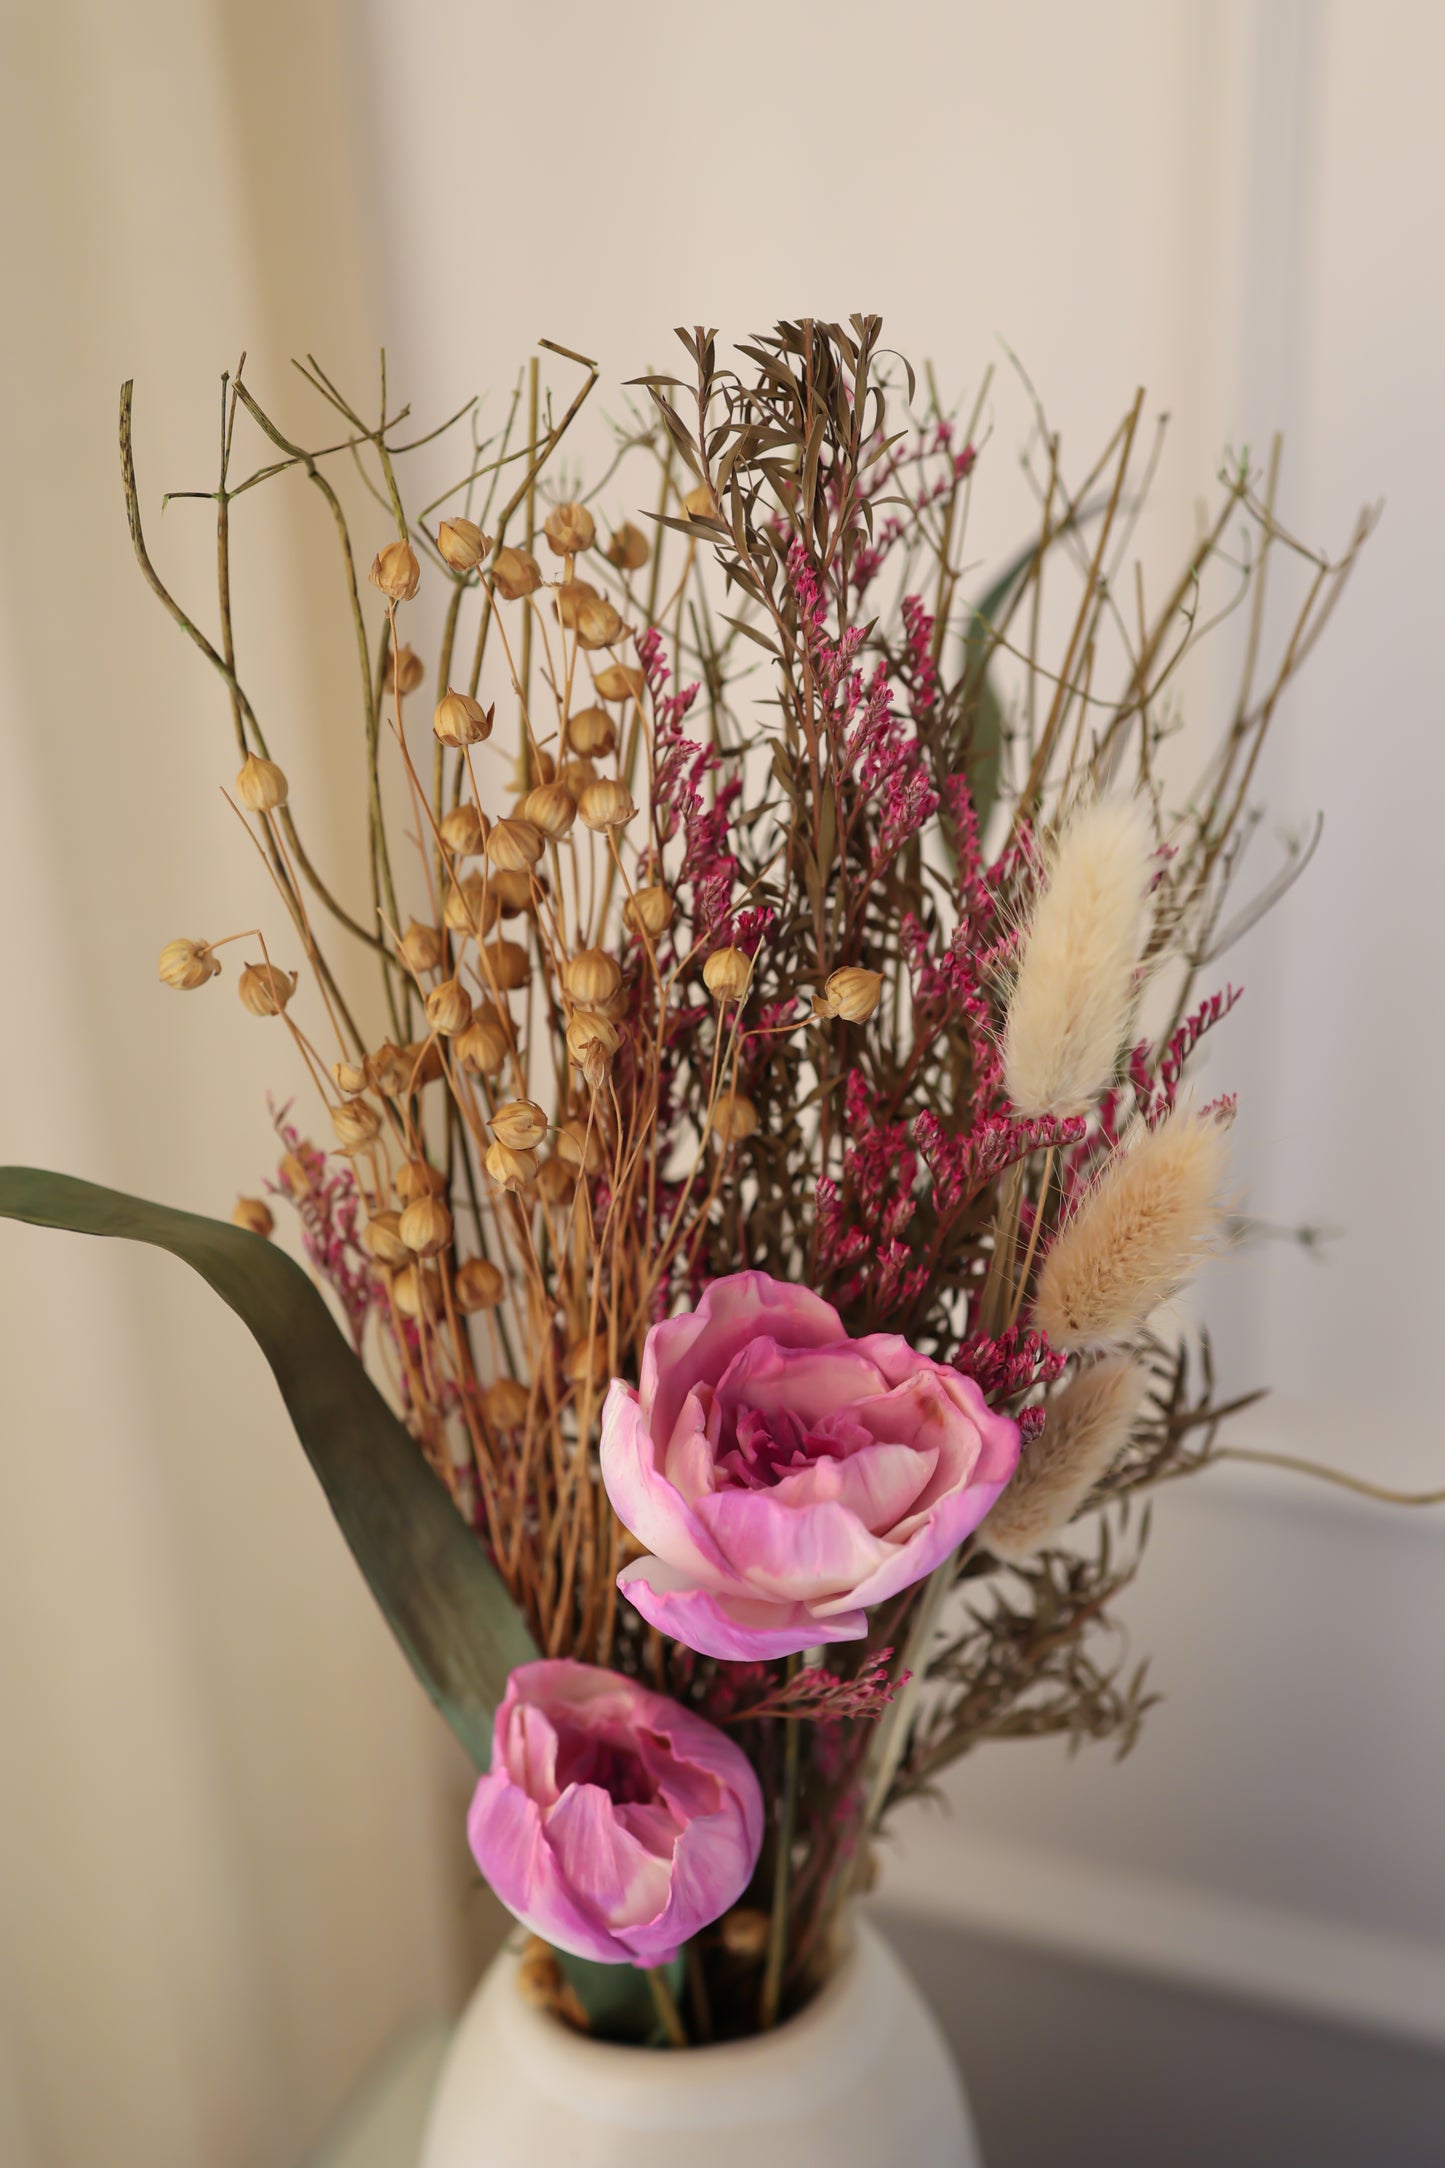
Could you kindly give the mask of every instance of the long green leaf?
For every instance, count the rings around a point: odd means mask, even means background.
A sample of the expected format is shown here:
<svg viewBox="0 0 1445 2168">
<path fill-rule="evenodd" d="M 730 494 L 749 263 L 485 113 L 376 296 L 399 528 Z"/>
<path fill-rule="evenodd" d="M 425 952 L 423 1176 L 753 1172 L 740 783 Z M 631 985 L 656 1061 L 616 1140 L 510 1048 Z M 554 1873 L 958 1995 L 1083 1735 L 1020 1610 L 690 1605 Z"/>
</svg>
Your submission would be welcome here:
<svg viewBox="0 0 1445 2168">
<path fill-rule="evenodd" d="M 225 1223 L 157 1205 L 62 1175 L 26 1168 L 0 1168 L 0 1215 L 37 1225 L 140 1241 L 169 1251 L 191 1266 L 240 1317 L 258 1342 L 277 1380 L 292 1422 L 360 1568 L 417 1676 L 478 1767 L 490 1762 L 491 1719 L 512 1668 L 538 1654 L 525 1623 L 485 1553 L 337 1327 L 321 1295 L 294 1261 L 257 1235 Z"/>
</svg>

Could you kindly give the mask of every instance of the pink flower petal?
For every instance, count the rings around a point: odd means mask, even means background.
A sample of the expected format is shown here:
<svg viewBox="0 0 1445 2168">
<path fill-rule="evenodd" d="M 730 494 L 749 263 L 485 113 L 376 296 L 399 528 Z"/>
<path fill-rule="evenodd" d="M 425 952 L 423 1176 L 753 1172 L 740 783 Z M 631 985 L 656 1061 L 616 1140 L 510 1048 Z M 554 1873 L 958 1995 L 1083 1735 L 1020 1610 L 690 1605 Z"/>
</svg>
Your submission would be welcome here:
<svg viewBox="0 0 1445 2168">
<path fill-rule="evenodd" d="M 848 1591 L 877 1570 L 889 1554 L 886 1540 L 870 1531 L 850 1510 L 838 1503 L 819 1499 L 793 1511 L 772 1488 L 720 1491 L 698 1502 L 694 1515 L 749 1593 L 776 1601 L 808 1603 Z"/>
<path fill-rule="evenodd" d="M 647 1621 L 697 1653 L 725 1660 L 748 1661 L 778 1657 L 829 1642 L 862 1638 L 867 1632 L 867 1618 L 862 1609 L 842 1610 L 823 1617 L 802 1604 L 773 1603 L 722 1596 L 693 1584 L 662 1560 L 646 1557 L 630 1564 L 618 1575 L 618 1586 Z"/>
<path fill-rule="evenodd" d="M 631 1962 L 631 1951 L 579 1905 L 569 1893 L 543 1832 L 540 1808 L 502 1774 L 495 1771 L 479 1780 L 468 1817 L 468 1840 L 479 1869 L 499 1900 L 526 1926 L 558 1948 L 604 1963 Z"/>
<path fill-rule="evenodd" d="M 835 1309 L 810 1290 L 792 1283 L 777 1282 L 761 1272 L 745 1272 L 712 1281 L 695 1309 L 654 1327 L 647 1336 L 640 1379 L 640 1402 L 656 1439 L 670 1439 L 686 1393 L 698 1384 L 715 1385 L 731 1361 L 752 1338 L 764 1335 L 782 1346 L 822 1346 L 848 1339 Z"/>
<path fill-rule="evenodd" d="M 821 1454 L 806 1467 L 782 1477 L 772 1488 L 771 1495 L 790 1510 L 799 1513 L 815 1503 L 834 1501 L 851 1513 L 863 1527 L 878 1536 L 889 1534 L 899 1520 L 914 1508 L 932 1479 L 939 1457 L 937 1449 L 921 1450 L 910 1444 L 868 1444 L 840 1458 Z"/>
<path fill-rule="evenodd" d="M 621 1941 L 628 1941 L 630 1930 L 654 1921 L 666 1906 L 670 1882 L 670 1854 L 660 1858 L 620 1823 L 610 1795 L 595 1783 L 571 1786 L 545 1818 L 545 1835 L 570 1894 Z"/>
<path fill-rule="evenodd" d="M 716 1386 L 716 1398 L 728 1424 L 734 1422 L 741 1407 L 753 1408 L 766 1419 L 785 1413 L 797 1419 L 806 1428 L 841 1409 L 850 1408 L 886 1390 L 888 1381 L 876 1365 L 857 1353 L 857 1344 L 844 1340 L 821 1348 L 782 1348 L 770 1339 L 759 1337 L 750 1341 L 731 1361 Z"/>
<path fill-rule="evenodd" d="M 621 1380 L 614 1380 L 603 1406 L 599 1458 L 603 1482 L 617 1517 L 637 1541 L 686 1568 L 695 1580 L 723 1589 L 735 1586 L 735 1578 L 680 1494 L 657 1467 L 653 1443 L 636 1396 Z"/>
</svg>

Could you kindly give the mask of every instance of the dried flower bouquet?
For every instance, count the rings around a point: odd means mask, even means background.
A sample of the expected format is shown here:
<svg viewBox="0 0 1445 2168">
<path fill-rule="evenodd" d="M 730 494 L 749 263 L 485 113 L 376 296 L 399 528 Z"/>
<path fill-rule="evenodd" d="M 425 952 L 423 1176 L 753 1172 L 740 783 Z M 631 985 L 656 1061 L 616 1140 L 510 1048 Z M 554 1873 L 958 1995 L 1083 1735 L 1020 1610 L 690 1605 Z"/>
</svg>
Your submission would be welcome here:
<svg viewBox="0 0 1445 2168">
<path fill-rule="evenodd" d="M 1149 605 L 1129 551 L 1156 457 L 1137 398 L 1088 472 L 1071 483 L 1041 412 L 1031 446 L 1037 534 L 980 594 L 966 569 L 985 394 L 961 423 L 860 318 L 782 324 L 721 360 L 712 333 L 682 334 L 683 375 L 650 375 L 596 485 L 563 477 L 561 446 L 597 375 L 555 412 L 533 364 L 496 436 L 480 437 L 475 404 L 428 437 L 385 410 L 368 422 L 313 361 L 301 371 L 328 409 L 323 447 L 293 441 L 238 374 L 224 383 L 216 516 L 220 603 L 212 634 L 166 589 L 146 550 L 124 393 L 121 444 L 132 536 L 144 576 L 226 685 L 240 762 L 233 795 L 271 878 L 269 932 L 171 941 L 159 968 L 173 988 L 207 987 L 236 941 L 242 1003 L 292 1042 L 299 1080 L 269 1194 L 297 1212 L 303 1250 L 342 1318 L 345 1342 L 271 1235 L 272 1203 L 243 1197 L 232 1230 L 38 1175 L 6 1176 L 0 1205 L 21 1216 L 164 1242 L 208 1275 L 260 1336 L 340 1520 L 414 1665 L 482 1767 L 469 1833 L 483 1873 L 539 1938 L 526 1976 L 563 2013 L 612 2037 L 707 2041 L 773 2025 L 824 1977 L 888 1811 L 984 1740 L 1051 1733 L 1131 1745 L 1150 1697 L 1110 1640 L 1109 1605 L 1137 1568 L 1151 1488 L 1209 1463 L 1221 1414 L 1207 1353 L 1159 1312 L 1227 1234 L 1229 1100 L 1189 1089 L 1196 1048 L 1235 1002 L 1219 962 L 1304 856 L 1229 915 L 1265 735 L 1347 579 L 1369 521 L 1336 562 L 1307 551 L 1276 519 L 1275 476 L 1236 462 L 1178 579 Z M 228 575 L 230 522 L 252 487 L 295 472 L 316 488 L 356 639 L 357 754 L 368 776 L 370 896 L 338 898 L 313 866 L 283 772 L 235 668 Z M 1245 629 L 1239 694 L 1209 743 L 1178 738 L 1188 658 L 1236 610 Z M 1298 613 L 1267 664 L 1263 574 L 1279 558 L 1301 573 Z M 418 511 L 408 477 L 470 430 L 464 475 Z M 430 595 L 445 606 L 434 665 L 412 643 Z M 376 967 L 371 987 L 329 953 L 337 935 Z M 259 432 L 261 465 L 237 479 L 236 430 Z"/>
</svg>

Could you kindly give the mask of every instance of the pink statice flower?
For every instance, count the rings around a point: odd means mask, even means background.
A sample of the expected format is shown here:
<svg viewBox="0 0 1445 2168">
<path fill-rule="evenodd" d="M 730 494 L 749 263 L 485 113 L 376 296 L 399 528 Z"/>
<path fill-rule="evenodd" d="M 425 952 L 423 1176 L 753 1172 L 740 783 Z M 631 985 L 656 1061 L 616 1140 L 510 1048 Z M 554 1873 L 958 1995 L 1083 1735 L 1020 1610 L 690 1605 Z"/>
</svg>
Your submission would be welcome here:
<svg viewBox="0 0 1445 2168">
<path fill-rule="evenodd" d="M 497 1896 L 524 1924 L 557 1948 L 601 1962 L 653 1967 L 668 1962 L 691 1936 L 736 1904 L 753 1876 L 763 1838 L 764 1812 L 759 1781 L 742 1751 L 703 1717 L 617 1673 L 563 1658 L 536 1661 L 514 1669 L 495 1719 L 491 1768 L 477 1785 L 468 1819 L 468 1839 L 478 1866 Z"/>
<path fill-rule="evenodd" d="M 602 1413 L 601 1464 L 608 1495 L 623 1525 L 652 1553 L 624 1567 L 618 1585 L 649 1622 L 700 1654 L 729 1660 L 768 1658 L 866 1634 L 866 1611 L 932 1572 L 983 1519 L 1012 1475 L 1020 1445 L 1017 1425 L 989 1408 L 979 1385 L 887 1333 L 850 1339 L 834 1307 L 805 1287 L 749 1271 L 712 1282 L 695 1310 L 652 1327 L 645 1345 L 639 1391 L 615 1379 Z"/>
</svg>

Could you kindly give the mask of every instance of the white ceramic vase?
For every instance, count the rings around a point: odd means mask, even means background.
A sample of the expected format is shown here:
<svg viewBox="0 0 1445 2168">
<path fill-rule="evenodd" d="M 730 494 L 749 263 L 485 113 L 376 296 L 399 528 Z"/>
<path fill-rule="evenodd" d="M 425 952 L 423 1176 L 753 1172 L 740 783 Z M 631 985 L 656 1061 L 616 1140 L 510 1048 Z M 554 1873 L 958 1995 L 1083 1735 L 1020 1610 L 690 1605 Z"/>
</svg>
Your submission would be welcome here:
<svg viewBox="0 0 1445 2168">
<path fill-rule="evenodd" d="M 443 2066 L 426 2133 L 420 2168 L 745 2168 L 983 2168 L 965 2096 L 944 2038 L 919 1991 L 876 1929 L 860 1921 L 848 1954 L 830 1982 L 802 2012 L 775 2031 L 746 2041 L 675 2051 L 618 2046 L 586 2039 L 522 2000 L 516 1984 L 517 1955 L 509 1948 L 492 1964 L 464 2013 Z"/>
</svg>

